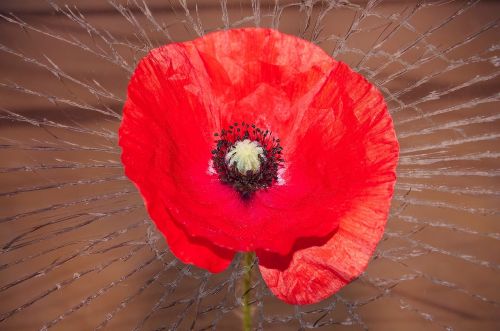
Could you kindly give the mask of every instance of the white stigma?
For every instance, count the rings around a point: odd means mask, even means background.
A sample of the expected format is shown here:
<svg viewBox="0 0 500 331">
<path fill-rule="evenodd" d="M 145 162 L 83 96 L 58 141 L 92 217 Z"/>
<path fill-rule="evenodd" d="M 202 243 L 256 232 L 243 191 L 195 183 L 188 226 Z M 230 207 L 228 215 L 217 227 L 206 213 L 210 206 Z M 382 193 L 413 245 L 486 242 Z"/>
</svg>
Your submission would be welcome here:
<svg viewBox="0 0 500 331">
<path fill-rule="evenodd" d="M 264 149 L 256 141 L 252 141 L 248 139 L 244 139 L 246 140 L 236 142 L 230 149 L 226 155 L 225 160 L 231 168 L 235 164 L 237 169 L 240 174 L 245 175 L 249 171 L 255 173 L 259 171 L 261 163 L 259 156 L 264 159 Z"/>
</svg>

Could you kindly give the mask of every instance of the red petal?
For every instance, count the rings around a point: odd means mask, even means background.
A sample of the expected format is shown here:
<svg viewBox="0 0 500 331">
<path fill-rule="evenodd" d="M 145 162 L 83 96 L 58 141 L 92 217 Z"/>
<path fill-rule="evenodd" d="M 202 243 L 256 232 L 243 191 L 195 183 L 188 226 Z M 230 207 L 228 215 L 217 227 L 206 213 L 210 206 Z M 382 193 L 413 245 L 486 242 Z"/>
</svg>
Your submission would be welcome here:
<svg viewBox="0 0 500 331">
<path fill-rule="evenodd" d="M 387 213 L 379 210 L 388 205 L 387 199 L 382 198 L 392 190 L 388 186 L 379 189 L 381 197 L 366 197 L 356 202 L 358 206 L 345 216 L 341 222 L 340 228 L 324 246 L 315 246 L 296 251 L 289 262 L 289 258 L 265 257 L 259 256 L 261 274 L 264 280 L 273 293 L 282 300 L 291 304 L 310 304 L 318 302 L 332 295 L 357 277 L 364 271 L 373 252 L 383 233 Z M 289 263 L 286 269 L 281 269 L 285 263 Z"/>
<path fill-rule="evenodd" d="M 167 197 L 163 194 L 162 185 L 166 191 L 176 178 L 172 178 L 168 170 L 171 166 L 170 161 L 170 151 L 164 147 L 176 148 L 165 136 L 164 129 L 153 120 L 143 118 L 149 116 L 147 109 L 142 109 L 129 99 L 125 106 L 124 112 L 125 116 L 120 129 L 120 144 L 123 148 L 122 161 L 125 165 L 125 171 L 128 177 L 136 183 L 143 197 L 149 213 L 159 230 L 165 235 L 172 253 L 185 263 L 189 263 L 213 272 L 220 272 L 227 268 L 233 258 L 235 252 L 217 246 L 203 238 L 195 238 L 180 225 L 173 220 L 170 209 L 172 205 L 165 201 Z M 133 95 L 138 91 L 134 91 L 133 86 L 129 91 L 129 95 Z M 141 91 L 147 95 L 146 90 Z"/>
<path fill-rule="evenodd" d="M 352 174 L 344 173 L 353 179 L 358 176 L 358 180 L 350 184 L 359 187 L 359 191 L 351 197 L 348 210 L 341 218 L 338 230 L 327 242 L 318 246 L 307 247 L 298 250 L 288 256 L 280 256 L 269 254 L 259 254 L 261 273 L 266 283 L 275 295 L 286 302 L 294 304 L 309 304 L 317 302 L 331 295 L 361 274 L 365 269 L 371 256 L 383 234 L 393 192 L 398 154 L 398 145 L 390 116 L 379 92 L 361 76 L 346 71 L 343 83 L 344 101 L 350 105 L 343 110 L 352 111 L 358 123 L 349 127 L 353 134 L 346 133 L 350 140 L 361 146 L 363 151 L 359 156 L 365 170 L 359 169 L 353 170 Z M 350 144 L 344 144 L 344 148 Z"/>
<path fill-rule="evenodd" d="M 213 273 L 221 272 L 226 269 L 233 259 L 235 252 L 214 245 L 208 241 L 202 238 L 195 238 L 190 236 L 183 228 L 172 221 L 166 210 L 162 207 L 161 203 L 152 203 L 147 206 L 151 206 L 148 210 L 153 219 L 158 220 L 156 224 L 161 232 L 165 234 L 167 239 L 168 244 L 171 251 L 175 256 L 185 263 L 192 264 L 205 269 Z"/>
</svg>

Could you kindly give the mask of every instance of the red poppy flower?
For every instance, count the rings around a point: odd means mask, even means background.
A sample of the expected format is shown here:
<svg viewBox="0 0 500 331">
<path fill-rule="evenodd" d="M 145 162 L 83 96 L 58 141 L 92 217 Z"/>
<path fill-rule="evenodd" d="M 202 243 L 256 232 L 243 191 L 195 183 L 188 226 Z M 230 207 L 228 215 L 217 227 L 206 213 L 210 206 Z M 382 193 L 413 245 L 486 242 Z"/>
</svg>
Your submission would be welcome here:
<svg viewBox="0 0 500 331">
<path fill-rule="evenodd" d="M 316 302 L 332 294 L 359 275 L 365 268 L 383 232 L 393 191 L 398 153 L 398 145 L 392 123 L 381 94 L 368 81 L 344 64 L 333 59 L 318 47 L 304 40 L 269 29 L 246 28 L 212 33 L 193 41 L 170 44 L 153 50 L 140 62 L 131 79 L 119 134 L 125 173 L 139 188 L 151 217 L 167 240 L 172 252 L 182 261 L 216 272 L 224 271 L 237 251 L 255 251 L 259 259 L 262 276 L 275 295 L 289 303 L 306 304 Z"/>
</svg>

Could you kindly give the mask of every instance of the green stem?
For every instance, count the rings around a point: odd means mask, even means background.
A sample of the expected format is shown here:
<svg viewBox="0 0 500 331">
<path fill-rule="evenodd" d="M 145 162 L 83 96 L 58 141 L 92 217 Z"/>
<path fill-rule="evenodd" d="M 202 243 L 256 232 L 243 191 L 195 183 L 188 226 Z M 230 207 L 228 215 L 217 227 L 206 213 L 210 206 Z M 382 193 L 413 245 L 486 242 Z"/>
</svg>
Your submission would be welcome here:
<svg viewBox="0 0 500 331">
<path fill-rule="evenodd" d="M 248 252 L 244 254 L 244 265 L 243 286 L 243 304 L 242 308 L 243 318 L 243 331 L 251 331 L 252 327 L 252 320 L 250 302 L 250 295 L 252 272 L 252 265 L 254 258 L 254 252 Z"/>
</svg>

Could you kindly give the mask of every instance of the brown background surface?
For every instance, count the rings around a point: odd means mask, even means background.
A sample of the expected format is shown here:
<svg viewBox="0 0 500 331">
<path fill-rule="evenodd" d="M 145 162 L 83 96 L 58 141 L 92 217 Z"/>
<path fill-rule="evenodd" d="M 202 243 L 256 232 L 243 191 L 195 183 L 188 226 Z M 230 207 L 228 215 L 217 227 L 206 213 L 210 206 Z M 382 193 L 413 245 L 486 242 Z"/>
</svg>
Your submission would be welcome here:
<svg viewBox="0 0 500 331">
<path fill-rule="evenodd" d="M 4 1 L 0 2 L 0 214 L 0 330 L 30 330 L 48 328 L 58 330 L 199 329 L 239 330 L 240 269 L 238 260 L 223 274 L 211 275 L 176 261 L 149 220 L 135 187 L 122 174 L 116 135 L 128 79 L 138 59 L 151 48 L 174 41 L 183 41 L 223 27 L 268 26 L 314 41 L 333 56 L 355 68 L 383 91 L 392 114 L 401 146 L 397 185 L 387 231 L 366 273 L 330 299 L 316 305 L 300 307 L 285 305 L 270 295 L 256 272 L 253 291 L 255 327 L 267 330 L 293 330 L 313 328 L 324 330 L 500 330 L 500 299 L 499 152 L 499 3 L 495 1 L 186 1 L 116 1 L 55 1 L 53 6 L 43 1 Z"/>
</svg>

